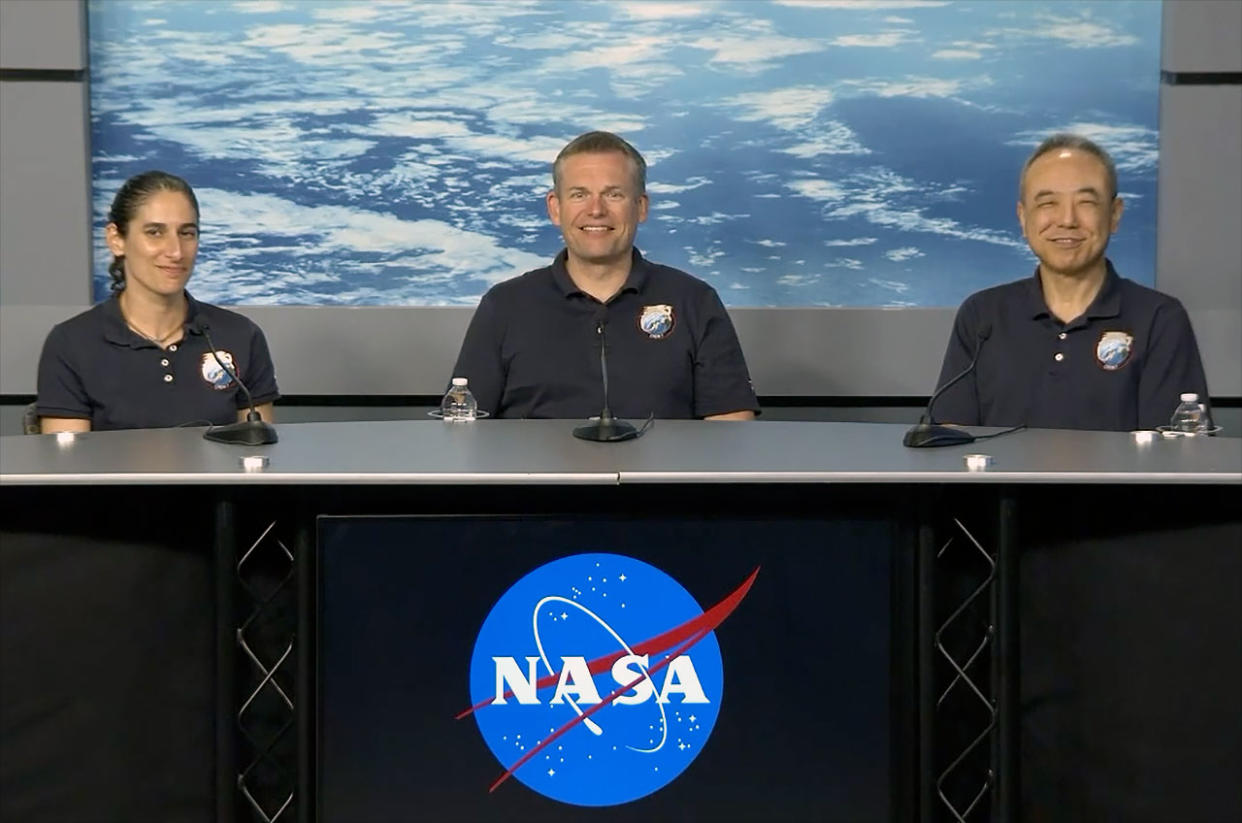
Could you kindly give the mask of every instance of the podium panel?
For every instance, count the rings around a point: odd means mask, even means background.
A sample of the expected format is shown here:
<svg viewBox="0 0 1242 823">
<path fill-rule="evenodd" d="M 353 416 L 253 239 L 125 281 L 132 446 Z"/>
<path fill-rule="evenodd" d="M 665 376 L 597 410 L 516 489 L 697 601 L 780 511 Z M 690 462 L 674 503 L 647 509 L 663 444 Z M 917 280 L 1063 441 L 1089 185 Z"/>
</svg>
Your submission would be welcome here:
<svg viewBox="0 0 1242 823">
<path fill-rule="evenodd" d="M 914 556 L 898 523 L 866 516 L 809 519 L 545 517 L 321 517 L 318 522 L 317 727 L 317 805 L 322 823 L 369 820 L 654 820 L 895 819 L 894 794 L 912 782 L 895 753 L 911 696 L 893 670 L 913 627 L 899 624 L 900 567 Z M 732 610 L 697 642 L 677 637 L 649 656 L 650 687 L 624 689 L 612 665 L 568 672 L 575 656 L 587 663 L 610 650 L 641 652 L 655 637 L 720 617 L 733 594 Z M 566 725 L 554 742 L 513 740 L 525 721 L 495 718 L 540 717 L 547 736 Z M 498 637 L 514 647 L 508 658 L 482 646 Z M 688 613 L 674 602 L 678 586 L 698 604 Z M 628 671 L 644 681 L 644 669 L 634 662 Z M 708 646 L 720 649 L 715 674 Z M 599 643 L 574 643 L 594 632 Z M 586 634 L 565 634 L 575 622 Z M 553 798 L 564 787 L 573 800 Z M 491 788 L 512 767 L 513 775 Z"/>
</svg>

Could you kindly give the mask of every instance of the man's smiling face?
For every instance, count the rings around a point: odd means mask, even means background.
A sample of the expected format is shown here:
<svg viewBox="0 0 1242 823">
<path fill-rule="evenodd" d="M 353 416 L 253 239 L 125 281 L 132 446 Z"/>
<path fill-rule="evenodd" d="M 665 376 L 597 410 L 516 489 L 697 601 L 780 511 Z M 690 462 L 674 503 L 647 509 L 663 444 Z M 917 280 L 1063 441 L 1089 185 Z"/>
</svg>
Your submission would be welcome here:
<svg viewBox="0 0 1242 823">
<path fill-rule="evenodd" d="M 1026 171 L 1017 212 L 1024 236 L 1046 273 L 1070 276 L 1080 275 L 1101 264 L 1111 235 L 1118 227 L 1123 208 L 1122 202 L 1111 189 L 1106 168 L 1098 158 L 1085 151 L 1069 148 L 1060 148 L 1051 151 L 1035 160 Z"/>
<path fill-rule="evenodd" d="M 548 214 L 553 223 L 561 229 L 571 261 L 595 266 L 621 263 L 629 258 L 638 226 L 647 217 L 648 197 L 639 190 L 634 162 L 622 152 L 580 153 L 564 158 L 561 165 L 559 186 L 547 195 Z"/>
</svg>

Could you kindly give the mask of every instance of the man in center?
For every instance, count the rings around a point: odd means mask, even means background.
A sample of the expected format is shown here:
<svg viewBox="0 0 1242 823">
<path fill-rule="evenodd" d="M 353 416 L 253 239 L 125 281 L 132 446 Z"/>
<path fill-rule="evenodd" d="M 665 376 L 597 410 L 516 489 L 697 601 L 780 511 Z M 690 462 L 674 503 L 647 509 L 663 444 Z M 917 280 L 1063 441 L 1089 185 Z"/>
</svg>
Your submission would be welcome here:
<svg viewBox="0 0 1242 823">
<path fill-rule="evenodd" d="M 647 219 L 646 163 L 636 149 L 623 139 L 609 132 L 592 131 L 575 138 L 558 155 L 553 166 L 553 189 L 546 198 L 549 217 L 561 230 L 565 246 L 550 265 L 493 286 L 483 297 L 467 331 L 452 375 L 467 378 L 481 410 L 503 418 L 586 418 L 600 413 L 604 400 L 599 347 L 606 346 L 609 408 L 619 418 L 754 419 L 758 406 L 735 330 L 716 291 L 708 284 L 684 272 L 646 260 L 633 245 L 638 225 Z"/>
</svg>

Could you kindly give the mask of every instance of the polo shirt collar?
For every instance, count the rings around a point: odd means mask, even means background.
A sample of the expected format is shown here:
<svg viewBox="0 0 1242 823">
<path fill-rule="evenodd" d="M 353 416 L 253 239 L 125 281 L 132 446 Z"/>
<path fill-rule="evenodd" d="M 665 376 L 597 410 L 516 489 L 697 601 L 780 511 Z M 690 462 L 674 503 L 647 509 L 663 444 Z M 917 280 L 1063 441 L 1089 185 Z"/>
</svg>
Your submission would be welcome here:
<svg viewBox="0 0 1242 823">
<path fill-rule="evenodd" d="M 202 310 L 202 304 L 195 300 L 189 292 L 184 292 L 187 302 L 187 309 L 185 331 L 186 335 L 202 335 L 203 333 L 199 326 L 197 321 L 201 319 L 206 320 Z"/>
<path fill-rule="evenodd" d="M 649 276 L 649 265 L 636 246 L 632 251 L 631 269 L 624 284 L 618 292 L 620 294 L 628 291 L 636 293 L 640 293 L 643 289 Z M 562 249 L 553 262 L 551 268 L 552 277 L 559 291 L 566 297 L 584 293 L 573 281 L 568 272 L 566 264 L 568 254 L 567 249 Z"/>
<path fill-rule="evenodd" d="M 147 348 L 155 345 L 131 330 L 124 317 L 119 304 L 119 293 L 115 293 L 102 304 L 103 322 L 103 336 L 108 342 L 133 348 Z M 201 304 L 192 297 L 188 291 L 184 293 L 187 301 L 187 319 L 183 330 L 186 335 L 200 335 L 203 334 L 194 321 L 201 313 Z"/>
<path fill-rule="evenodd" d="M 1119 282 L 1120 278 L 1110 260 L 1106 259 L 1106 277 L 1093 301 L 1084 312 L 1081 319 L 1085 321 L 1096 318 L 1115 317 L 1119 315 L 1121 310 L 1121 291 Z M 1026 294 L 1029 316 L 1033 319 L 1052 316 L 1043 297 L 1038 264 L 1033 275 L 1027 282 Z"/>
</svg>

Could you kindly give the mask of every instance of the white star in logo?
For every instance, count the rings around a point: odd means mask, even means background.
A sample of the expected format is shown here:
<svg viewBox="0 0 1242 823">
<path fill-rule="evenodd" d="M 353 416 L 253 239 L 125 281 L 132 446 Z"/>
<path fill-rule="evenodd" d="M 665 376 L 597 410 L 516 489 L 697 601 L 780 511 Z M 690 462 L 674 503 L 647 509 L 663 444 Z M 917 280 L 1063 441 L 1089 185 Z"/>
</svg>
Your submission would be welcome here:
<svg viewBox="0 0 1242 823">
<path fill-rule="evenodd" d="M 562 620 L 567 619 L 567 613 L 563 612 L 562 612 L 560 616 Z"/>
<path fill-rule="evenodd" d="M 689 718 L 690 722 L 692 723 L 696 722 L 696 717 L 692 714 Z"/>
<path fill-rule="evenodd" d="M 550 768 L 547 773 L 550 777 L 555 775 L 555 770 Z"/>
<path fill-rule="evenodd" d="M 622 582 L 624 582 L 627 578 L 626 576 L 623 572 L 619 577 L 618 579 Z"/>
</svg>

